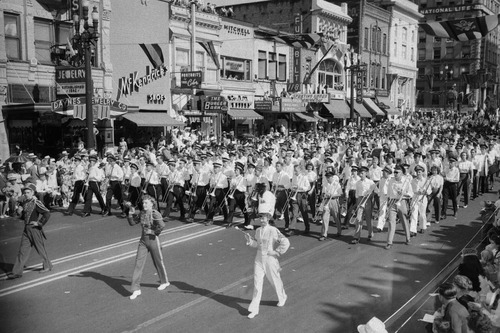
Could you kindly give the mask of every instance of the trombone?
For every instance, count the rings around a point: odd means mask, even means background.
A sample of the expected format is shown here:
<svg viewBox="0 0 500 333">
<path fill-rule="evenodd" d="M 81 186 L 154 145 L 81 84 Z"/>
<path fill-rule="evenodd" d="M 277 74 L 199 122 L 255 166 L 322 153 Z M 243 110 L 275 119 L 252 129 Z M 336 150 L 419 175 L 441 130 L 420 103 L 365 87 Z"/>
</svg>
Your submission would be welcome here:
<svg viewBox="0 0 500 333">
<path fill-rule="evenodd" d="M 296 201 L 296 197 L 298 192 L 298 189 L 294 189 L 296 190 L 292 190 L 288 193 L 287 200 L 286 200 L 282 210 L 281 210 L 280 214 L 282 217 L 285 211 L 288 207 L 290 202 L 290 200 L 295 201 Z"/>
<path fill-rule="evenodd" d="M 227 202 L 227 198 L 232 199 L 234 199 L 234 194 L 237 188 L 241 183 L 241 182 L 244 178 L 243 176 L 239 176 L 241 177 L 237 184 L 232 188 L 228 191 L 224 197 L 224 199 L 219 206 L 218 209 L 221 209 L 224 205 L 228 206 Z"/>
<path fill-rule="evenodd" d="M 368 201 L 372 199 L 372 195 L 376 187 L 374 186 L 360 201 L 356 206 L 354 210 L 352 211 L 354 212 L 351 216 L 349 220 L 349 224 L 351 224 L 351 225 L 355 223 L 355 221 L 361 222 L 362 221 L 363 213 L 364 210 Z"/>
<path fill-rule="evenodd" d="M 386 213 L 384 219 L 385 220 L 389 211 L 395 206 L 400 206 L 404 196 L 404 190 L 409 180 L 409 178 L 406 178 L 402 185 L 401 192 L 398 198 L 387 199 L 387 204 Z"/>
<path fill-rule="evenodd" d="M 201 207 L 201 210 L 204 210 L 205 206 L 209 203 L 208 202 L 209 197 L 215 198 L 215 195 L 216 187 L 220 179 L 221 174 L 222 176 L 222 171 L 218 176 L 213 185 L 213 186 L 211 185 L 208 192 L 207 192 L 203 203 Z M 210 200 L 212 200 L 211 198 Z"/>
<path fill-rule="evenodd" d="M 426 194 L 425 194 L 427 191 L 431 183 L 432 179 L 435 176 L 430 176 L 427 180 L 422 188 L 423 194 L 417 194 L 416 196 L 411 203 L 409 211 L 409 212 L 410 217 L 413 210 L 417 203 L 423 199 Z"/>
<path fill-rule="evenodd" d="M 167 183 L 168 185 L 166 191 L 163 196 L 162 201 L 163 203 L 167 202 L 168 196 L 170 192 L 173 192 L 174 185 L 174 181 L 177 171 L 175 170 L 170 176 Z"/>
</svg>

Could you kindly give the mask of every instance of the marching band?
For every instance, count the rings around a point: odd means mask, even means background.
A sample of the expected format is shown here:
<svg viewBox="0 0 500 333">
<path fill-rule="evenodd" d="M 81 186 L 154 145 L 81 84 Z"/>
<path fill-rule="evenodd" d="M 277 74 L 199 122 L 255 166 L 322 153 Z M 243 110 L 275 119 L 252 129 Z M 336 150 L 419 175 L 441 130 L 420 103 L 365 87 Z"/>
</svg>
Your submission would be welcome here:
<svg viewBox="0 0 500 333">
<path fill-rule="evenodd" d="M 158 208 L 163 210 L 162 216 L 166 221 L 177 206 L 182 221 L 193 222 L 197 213 L 203 213 L 205 225 L 213 224 L 215 215 L 222 213 L 224 225 L 235 226 L 234 217 L 239 209 L 244 221 L 242 227 L 250 230 L 259 205 L 259 198 L 266 190 L 277 199 L 269 222 L 273 225 L 281 222 L 287 236 L 298 235 L 299 223 L 304 223 L 303 234 L 309 234 L 311 222 L 323 225 L 318 240 L 327 239 L 330 220 L 335 223 L 338 236 L 351 225 L 355 228 L 352 244 L 360 243 L 364 224 L 368 230 L 367 240 L 371 240 L 375 232 L 382 232 L 388 222 L 387 249 L 392 247 L 397 219 L 403 224 L 407 244 L 418 232 L 422 233 L 430 226 L 428 215 L 431 209 L 436 223 L 447 217 L 449 200 L 455 217 L 462 197 L 464 209 L 472 199 L 488 191 L 492 181 L 490 169 L 498 171 L 500 156 L 500 140 L 496 137 L 482 139 L 481 143 L 458 137 L 444 139 L 440 137 L 415 139 L 399 143 L 393 135 L 387 141 L 378 136 L 372 139 L 362 136 L 353 140 L 343 139 L 345 132 L 336 135 L 308 136 L 301 134 L 288 142 L 272 138 L 243 145 L 233 144 L 195 144 L 181 153 L 173 151 L 159 151 L 156 156 L 145 150 L 118 155 L 111 153 L 100 159 L 96 154 L 80 151 L 70 159 L 65 151 L 59 161 L 48 158 L 45 165 L 37 164 L 31 155 L 25 166 L 25 173 L 36 186 L 39 200 L 49 207 L 57 203 L 66 207 L 66 215 L 72 215 L 80 201 L 84 202 L 82 217 L 92 215 L 92 205 L 97 199 L 102 215 L 112 215 L 112 198 L 116 199 L 122 217 L 126 217 L 132 207 L 140 209 L 143 194 L 155 199 Z M 21 195 L 20 176 L 11 171 L 2 192 L 6 198 L 0 215 L 15 213 L 17 198 Z"/>
</svg>

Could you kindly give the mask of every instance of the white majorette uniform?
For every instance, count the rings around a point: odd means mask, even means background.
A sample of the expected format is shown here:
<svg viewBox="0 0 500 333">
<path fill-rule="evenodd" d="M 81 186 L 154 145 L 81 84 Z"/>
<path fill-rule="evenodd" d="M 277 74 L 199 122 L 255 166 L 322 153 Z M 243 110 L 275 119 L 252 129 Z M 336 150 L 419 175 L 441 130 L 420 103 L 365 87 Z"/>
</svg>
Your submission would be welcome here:
<svg viewBox="0 0 500 333">
<path fill-rule="evenodd" d="M 423 177 L 420 179 L 417 177 L 412 180 L 411 184 L 414 194 L 414 196 L 410 202 L 410 208 L 413 207 L 412 211 L 410 213 L 410 233 L 417 233 L 417 220 L 419 223 L 419 228 L 422 232 L 427 229 L 427 220 L 426 216 L 427 202 L 427 196 L 431 194 L 432 190 L 430 186 L 430 179 Z"/>
<path fill-rule="evenodd" d="M 247 245 L 258 249 L 255 259 L 254 266 L 254 287 L 252 300 L 249 307 L 250 314 L 248 318 L 252 318 L 259 313 L 259 307 L 262 295 L 264 276 L 266 276 L 275 290 L 279 301 L 278 306 L 283 306 L 287 298 L 280 275 L 280 266 L 277 257 L 285 253 L 288 249 L 290 245 L 289 240 L 275 227 L 265 223 L 264 225 L 256 230 L 255 237 L 245 234 L 247 238 Z M 259 200 L 259 206 L 258 210 L 259 214 L 267 214 L 272 217 L 276 200 L 274 195 L 269 191 L 265 191 Z"/>
</svg>

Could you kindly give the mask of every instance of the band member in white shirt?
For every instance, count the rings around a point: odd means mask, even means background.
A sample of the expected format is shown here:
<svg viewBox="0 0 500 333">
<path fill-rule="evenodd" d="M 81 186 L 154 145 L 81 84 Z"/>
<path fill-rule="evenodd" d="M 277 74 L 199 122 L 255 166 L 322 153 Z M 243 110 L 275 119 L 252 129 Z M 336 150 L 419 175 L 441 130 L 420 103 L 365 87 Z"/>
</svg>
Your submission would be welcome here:
<svg viewBox="0 0 500 333">
<path fill-rule="evenodd" d="M 106 208 L 103 214 L 105 216 L 111 216 L 111 201 L 114 196 L 122 210 L 121 217 L 126 217 L 126 214 L 124 213 L 123 198 L 121 183 L 122 183 L 124 174 L 122 169 L 116 162 L 116 157 L 110 154 L 107 158 L 109 164 L 106 169 L 105 174 L 108 179 L 109 179 L 109 183 L 106 194 Z"/>
<path fill-rule="evenodd" d="M 73 215 L 74 210 L 79 200 L 81 194 L 83 190 L 84 184 L 87 177 L 86 170 L 85 172 L 84 167 L 81 162 L 81 158 L 78 154 L 73 157 L 75 164 L 72 179 L 74 183 L 73 194 L 70 204 L 67 211 L 66 210 L 65 215 Z"/>
<path fill-rule="evenodd" d="M 344 225 L 347 226 L 351 218 L 352 214 L 356 213 L 354 209 L 356 205 L 356 184 L 360 178 L 358 174 L 358 167 L 355 165 L 350 166 L 351 172 L 350 177 L 344 181 L 346 181 L 345 190 L 346 204 L 347 212 L 345 218 Z"/>
<path fill-rule="evenodd" d="M 306 172 L 308 179 L 310 183 L 310 189 L 308 192 L 308 202 L 311 214 L 313 217 L 316 216 L 316 202 L 317 200 L 316 189 L 318 177 L 316 172 L 314 170 L 314 165 L 310 162 L 309 161 L 306 165 Z"/>
<path fill-rule="evenodd" d="M 332 217 L 337 227 L 337 236 L 341 236 L 341 231 L 342 231 L 340 210 L 339 199 L 342 195 L 342 189 L 340 183 L 333 178 L 334 174 L 328 171 L 325 173 L 326 181 L 322 187 L 322 194 L 323 196 L 322 203 L 319 209 L 323 209 L 322 218 L 322 224 L 321 235 L 319 239 L 321 241 L 325 240 L 328 236 L 328 230 L 330 221 L 330 217 Z"/>
<path fill-rule="evenodd" d="M 464 203 L 464 208 L 467 208 L 470 195 L 470 190 L 471 186 L 470 185 L 473 178 L 473 164 L 468 158 L 468 153 L 463 150 L 460 154 L 460 160 L 458 163 L 458 167 L 460 174 L 460 179 L 457 191 L 457 195 L 460 196 L 460 193 L 463 189 Z"/>
<path fill-rule="evenodd" d="M 458 209 L 457 200 L 457 191 L 458 185 L 460 178 L 460 171 L 456 165 L 457 159 L 454 157 L 450 157 L 449 162 L 450 166 L 446 173 L 444 178 L 445 182 L 444 184 L 442 212 L 440 213 L 443 215 L 443 219 L 446 219 L 446 215 L 448 207 L 448 199 L 452 200 L 453 213 L 453 217 L 455 217 Z"/>
<path fill-rule="evenodd" d="M 227 198 L 229 205 L 229 212 L 227 220 L 228 226 L 229 227 L 233 226 L 233 221 L 234 213 L 237 206 L 240 209 L 244 216 L 244 225 L 245 227 L 250 225 L 250 220 L 248 212 L 246 210 L 246 196 L 247 186 L 245 177 L 243 175 L 243 171 L 244 167 L 241 163 L 237 162 L 235 168 L 233 177 L 231 181 Z"/>
<path fill-rule="evenodd" d="M 394 169 L 394 177 L 389 180 L 388 187 L 388 196 L 389 200 L 388 203 L 389 227 L 386 249 L 392 248 L 396 225 L 396 218 L 399 217 L 405 233 L 406 239 L 406 244 L 410 245 L 410 233 L 407 215 L 408 204 L 408 200 L 413 197 L 413 193 L 409 179 L 403 177 L 403 168 L 401 165 L 397 165 Z"/>
<path fill-rule="evenodd" d="M 210 172 L 209 168 L 203 168 L 200 160 L 193 160 L 194 172 L 191 180 L 192 188 L 195 192 L 194 194 L 191 194 L 191 202 L 189 216 L 189 222 L 193 222 L 196 211 L 201 208 L 203 203 L 205 200 L 209 186 L 211 172 Z M 208 205 L 206 205 L 203 208 L 206 216 L 208 213 Z"/>
<path fill-rule="evenodd" d="M 356 182 L 355 186 L 356 206 L 356 211 L 352 214 L 356 214 L 355 221 L 355 229 L 354 238 L 351 242 L 351 244 L 356 244 L 360 242 L 361 232 L 363 225 L 363 218 L 365 219 L 368 231 L 368 241 L 371 241 L 373 236 L 372 219 L 373 199 L 373 195 L 376 185 L 371 179 L 367 178 L 367 176 L 369 169 L 365 166 L 361 166 L 358 171 L 360 179 Z"/>
<path fill-rule="evenodd" d="M 85 202 L 82 217 L 87 217 L 91 215 L 92 208 L 91 207 L 94 194 L 95 195 L 99 203 L 101 210 L 100 214 L 104 213 L 106 207 L 100 191 L 99 183 L 103 181 L 103 175 L 97 164 L 97 156 L 89 156 L 89 163 L 90 163 L 88 171 L 88 185 L 85 198 Z"/>
<path fill-rule="evenodd" d="M 273 218 L 281 217 L 281 215 L 284 215 L 285 223 L 285 230 L 288 231 L 289 225 L 289 207 L 285 207 L 285 205 L 289 190 L 291 185 L 289 175 L 282 170 L 283 165 L 282 162 L 276 162 L 276 172 L 273 177 L 272 182 L 272 192 L 276 197 L 276 212 Z"/>
<path fill-rule="evenodd" d="M 377 188 L 375 190 L 378 195 L 380 204 L 380 209 L 379 207 L 376 231 L 381 232 L 383 231 L 387 219 L 388 189 L 388 182 L 392 175 L 392 170 L 387 165 L 382 171 L 383 175 L 379 183 Z"/>
<path fill-rule="evenodd" d="M 265 191 L 259 198 L 258 214 L 260 221 L 260 226 L 255 233 L 255 238 L 245 232 L 247 245 L 258 249 L 255 259 L 254 268 L 254 284 L 252 300 L 248 308 L 249 312 L 248 318 L 254 318 L 259 312 L 260 303 L 262 295 L 264 276 L 266 276 L 273 287 L 278 297 L 277 307 L 281 307 L 285 305 L 287 298 L 280 275 L 281 269 L 277 258 L 288 250 L 290 243 L 288 239 L 275 227 L 269 225 L 269 220 L 273 213 L 275 208 L 276 198 L 270 191 Z"/>
<path fill-rule="evenodd" d="M 227 178 L 222 171 L 222 163 L 217 161 L 213 163 L 214 170 L 214 174 L 210 177 L 210 184 L 211 190 L 209 194 L 211 198 L 210 199 L 209 209 L 205 225 L 209 225 L 213 224 L 213 219 L 215 214 L 219 207 L 221 207 L 223 212 L 224 220 L 227 222 L 228 213 L 226 204 L 224 202 L 225 195 L 228 188 L 228 183 Z"/>
<path fill-rule="evenodd" d="M 185 183 L 189 178 L 188 172 L 185 168 L 186 160 L 182 158 L 178 160 L 178 167 L 172 171 L 172 165 L 176 165 L 174 160 L 169 161 L 169 167 L 171 168 L 172 172 L 169 177 L 169 189 L 171 189 L 168 194 L 166 206 L 163 216 L 166 218 L 170 218 L 170 212 L 174 199 L 179 207 L 180 211 L 180 219 L 183 220 L 185 219 L 185 209 L 183 200 L 185 193 Z"/>
<path fill-rule="evenodd" d="M 410 204 L 410 208 L 413 208 L 410 212 L 410 235 L 415 236 L 417 232 L 417 223 L 418 221 L 420 232 L 424 233 L 427 228 L 427 220 L 426 216 L 427 202 L 427 196 L 431 194 L 432 190 L 430 185 L 431 179 L 427 179 L 424 175 L 424 169 L 421 165 L 417 165 L 414 170 L 416 173 L 416 177 L 411 181 L 412 188 L 414 195 Z"/>
<path fill-rule="evenodd" d="M 310 230 L 308 204 L 307 197 L 308 199 L 308 193 L 311 189 L 309 179 L 307 173 L 301 169 L 299 165 L 294 165 L 294 174 L 292 179 L 290 196 L 289 201 L 289 205 L 291 208 L 292 214 L 290 226 L 290 230 L 287 234 L 287 236 L 293 236 L 296 232 L 297 220 L 299 216 L 299 211 L 302 216 L 305 225 L 304 234 L 308 234 Z"/>
</svg>

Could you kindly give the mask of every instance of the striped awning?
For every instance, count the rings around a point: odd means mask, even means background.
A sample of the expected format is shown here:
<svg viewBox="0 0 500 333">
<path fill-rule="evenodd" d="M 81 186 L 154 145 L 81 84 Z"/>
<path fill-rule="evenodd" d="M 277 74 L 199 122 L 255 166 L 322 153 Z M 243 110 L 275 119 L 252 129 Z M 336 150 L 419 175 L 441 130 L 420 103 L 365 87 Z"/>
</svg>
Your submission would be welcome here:
<svg viewBox="0 0 500 333">
<path fill-rule="evenodd" d="M 297 121 L 313 122 L 317 122 L 318 120 L 313 117 L 309 116 L 304 113 L 293 113 L 293 114 L 296 118 Z"/>
<path fill-rule="evenodd" d="M 343 99 L 333 100 L 332 98 L 329 103 L 325 103 L 323 104 L 326 109 L 332 114 L 334 118 L 345 119 L 351 118 L 350 117 L 350 113 L 349 106 L 347 105 L 345 100 Z"/>
<path fill-rule="evenodd" d="M 375 103 L 371 98 L 363 98 L 363 101 L 368 110 L 371 110 L 372 114 L 376 115 L 377 116 L 385 116 L 385 114 Z"/>
<path fill-rule="evenodd" d="M 377 105 L 385 112 L 388 114 L 386 115 L 398 115 L 402 114 L 400 112 L 393 104 L 390 100 L 389 97 L 383 97 L 377 96 L 377 101 L 378 101 Z"/>
<path fill-rule="evenodd" d="M 184 127 L 185 125 L 183 122 L 176 120 L 171 117 L 165 112 L 136 112 L 132 113 L 128 113 L 123 116 L 126 119 L 134 123 L 139 127 L 156 127 L 173 126 Z"/>
<path fill-rule="evenodd" d="M 237 120 L 247 120 L 245 119 L 259 120 L 264 119 L 262 118 L 264 117 L 257 113 L 253 110 L 245 109 L 230 109 L 229 111 L 228 109 L 228 114 L 232 119 Z"/>
<path fill-rule="evenodd" d="M 364 103 L 360 103 L 354 102 L 354 108 L 357 113 L 358 113 L 359 117 L 364 118 L 372 118 L 372 116 L 370 113 L 363 104 Z M 349 102 L 348 103 L 350 106 Z"/>
</svg>

